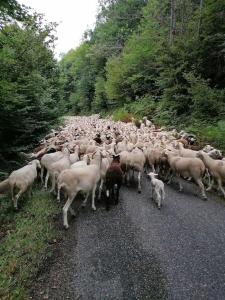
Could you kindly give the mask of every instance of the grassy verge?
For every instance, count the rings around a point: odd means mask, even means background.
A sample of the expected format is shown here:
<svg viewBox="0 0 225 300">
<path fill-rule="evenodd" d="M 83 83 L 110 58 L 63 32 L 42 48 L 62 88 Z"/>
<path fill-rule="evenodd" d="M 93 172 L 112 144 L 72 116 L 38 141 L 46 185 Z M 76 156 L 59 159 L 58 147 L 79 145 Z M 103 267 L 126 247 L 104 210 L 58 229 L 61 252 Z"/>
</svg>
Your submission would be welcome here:
<svg viewBox="0 0 225 300">
<path fill-rule="evenodd" d="M 8 197 L 1 198 L 0 201 L 0 284 L 0 299 L 28 299 L 28 288 L 44 260 L 52 254 L 50 245 L 56 236 L 56 231 L 54 227 L 54 217 L 60 211 L 55 200 L 50 198 L 48 193 L 40 191 L 36 189 L 31 200 L 25 199 L 20 201 L 21 209 L 19 212 L 14 212 L 11 206 L 11 202 Z"/>
</svg>

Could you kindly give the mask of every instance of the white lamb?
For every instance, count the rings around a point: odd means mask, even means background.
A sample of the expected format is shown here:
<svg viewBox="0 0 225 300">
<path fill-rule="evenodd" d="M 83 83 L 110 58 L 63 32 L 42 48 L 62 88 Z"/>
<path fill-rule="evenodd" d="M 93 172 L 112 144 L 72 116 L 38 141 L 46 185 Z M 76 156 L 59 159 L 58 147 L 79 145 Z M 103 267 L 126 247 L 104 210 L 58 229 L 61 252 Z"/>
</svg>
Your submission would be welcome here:
<svg viewBox="0 0 225 300">
<path fill-rule="evenodd" d="M 158 209 L 160 209 L 162 205 L 162 200 L 163 202 L 165 198 L 164 183 L 160 180 L 154 177 L 158 175 L 152 172 L 151 171 L 148 175 L 151 181 L 151 197 L 156 203 L 158 207 Z"/>
</svg>

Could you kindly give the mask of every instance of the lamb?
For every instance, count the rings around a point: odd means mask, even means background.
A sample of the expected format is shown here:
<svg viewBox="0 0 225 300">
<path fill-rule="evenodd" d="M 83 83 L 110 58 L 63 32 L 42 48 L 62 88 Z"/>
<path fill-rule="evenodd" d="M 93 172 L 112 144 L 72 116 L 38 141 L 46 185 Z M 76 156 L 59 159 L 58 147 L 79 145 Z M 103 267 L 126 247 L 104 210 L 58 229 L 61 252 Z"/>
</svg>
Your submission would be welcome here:
<svg viewBox="0 0 225 300">
<path fill-rule="evenodd" d="M 77 168 L 69 169 L 65 170 L 61 172 L 58 178 L 58 195 L 60 194 L 60 190 L 63 189 L 68 196 L 66 203 L 63 208 L 63 223 L 65 228 L 68 229 L 69 227 L 68 223 L 67 214 L 68 208 L 73 216 L 75 215 L 73 210 L 71 209 L 71 205 L 76 196 L 79 191 L 83 191 L 87 193 L 86 197 L 82 205 L 85 206 L 87 201 L 90 190 L 92 193 L 92 209 L 96 211 L 95 202 L 95 193 L 98 183 L 100 179 L 100 169 L 102 157 L 100 151 L 96 151 L 90 165 Z"/>
<path fill-rule="evenodd" d="M 8 179 L 8 182 L 10 189 L 13 203 L 16 210 L 18 209 L 18 200 L 22 194 L 29 190 L 29 192 L 31 192 L 31 188 L 34 181 L 37 177 L 37 168 L 41 170 L 41 166 L 39 160 L 33 160 L 27 165 L 11 173 Z M 14 194 L 16 188 L 20 190 L 19 191 L 15 196 Z"/>
<path fill-rule="evenodd" d="M 163 202 L 165 198 L 164 183 L 160 180 L 154 177 L 158 175 L 152 172 L 151 171 L 148 175 L 151 181 L 151 197 L 156 203 L 158 207 L 158 209 L 160 209 L 162 205 L 162 200 Z"/>
<path fill-rule="evenodd" d="M 168 183 L 170 183 L 172 179 L 172 178 L 175 174 L 178 178 L 181 176 L 185 177 L 183 178 L 192 177 L 199 187 L 201 192 L 201 194 L 204 200 L 207 200 L 207 195 L 206 197 L 204 186 L 202 182 L 202 179 L 204 175 L 206 169 L 204 164 L 199 158 L 181 157 L 180 157 L 173 153 L 169 151 L 166 151 L 165 154 L 168 160 L 171 169 L 173 173 L 172 174 L 170 179 Z M 180 191 L 184 190 L 179 179 L 178 180 Z"/>
<path fill-rule="evenodd" d="M 105 200 L 106 210 L 109 210 L 110 203 L 110 199 L 113 199 L 116 205 L 118 204 L 119 198 L 119 192 L 122 184 L 123 178 L 123 172 L 120 165 L 120 155 L 113 155 L 113 160 L 111 164 L 106 173 L 105 181 L 106 189 L 106 195 Z"/>
<path fill-rule="evenodd" d="M 207 189 L 207 191 L 211 190 L 214 183 L 214 180 L 215 178 L 218 184 L 218 189 L 222 192 L 224 197 L 225 197 L 225 192 L 222 186 L 222 184 L 225 180 L 225 162 L 222 160 L 215 160 L 213 159 L 207 154 L 202 151 L 199 151 L 198 153 L 198 157 L 202 160 L 205 165 L 205 166 L 209 171 L 213 178 L 211 182 L 211 183 Z"/>
</svg>

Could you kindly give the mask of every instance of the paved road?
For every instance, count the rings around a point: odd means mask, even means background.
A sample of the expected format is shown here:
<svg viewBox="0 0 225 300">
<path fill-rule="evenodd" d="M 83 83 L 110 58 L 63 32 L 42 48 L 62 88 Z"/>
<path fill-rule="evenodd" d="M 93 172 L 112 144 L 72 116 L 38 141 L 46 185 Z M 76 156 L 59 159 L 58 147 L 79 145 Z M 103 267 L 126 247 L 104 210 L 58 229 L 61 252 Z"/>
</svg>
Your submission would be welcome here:
<svg viewBox="0 0 225 300">
<path fill-rule="evenodd" d="M 209 199 L 206 203 L 194 195 L 198 191 L 196 186 L 189 183 L 185 184 L 184 193 L 178 193 L 176 186 L 166 187 L 166 200 L 160 212 L 148 198 L 148 181 L 144 179 L 143 190 L 142 194 L 137 194 L 135 187 L 129 189 L 123 186 L 120 204 L 107 212 L 99 203 L 97 212 L 92 212 L 90 206 L 80 211 L 76 219 L 70 221 L 71 227 L 67 232 L 54 261 L 40 277 L 38 283 L 34 286 L 33 299 L 65 299 L 99 300 L 116 299 L 211 299 L 225 299 L 225 204 L 215 196 L 209 195 Z"/>
</svg>

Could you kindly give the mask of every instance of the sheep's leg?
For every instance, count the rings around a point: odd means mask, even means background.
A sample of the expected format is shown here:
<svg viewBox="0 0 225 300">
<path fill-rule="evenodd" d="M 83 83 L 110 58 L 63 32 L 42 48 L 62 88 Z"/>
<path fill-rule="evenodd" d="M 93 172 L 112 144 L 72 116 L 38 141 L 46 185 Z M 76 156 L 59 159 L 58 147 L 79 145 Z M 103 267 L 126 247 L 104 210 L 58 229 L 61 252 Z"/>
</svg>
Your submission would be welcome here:
<svg viewBox="0 0 225 300">
<path fill-rule="evenodd" d="M 171 172 L 171 175 L 167 183 L 170 184 L 171 184 L 172 180 L 174 176 L 174 172 Z"/>
<path fill-rule="evenodd" d="M 159 210 L 161 207 L 161 197 L 159 191 L 157 191 L 156 194 L 157 204 Z"/>
<path fill-rule="evenodd" d="M 89 191 L 86 195 L 85 199 L 82 204 L 82 207 L 85 207 L 89 196 Z"/>
<path fill-rule="evenodd" d="M 76 214 L 73 208 L 70 206 L 69 209 L 70 212 L 73 217 L 77 216 L 76 215 Z"/>
<path fill-rule="evenodd" d="M 161 190 L 161 201 L 164 202 L 165 200 L 165 191 L 164 190 L 165 189 Z M 161 205 L 162 207 L 162 202 Z"/>
<path fill-rule="evenodd" d="M 156 168 L 156 173 L 159 174 L 160 170 L 159 165 L 157 165 Z"/>
<path fill-rule="evenodd" d="M 98 198 L 100 201 L 101 197 L 102 191 L 104 181 L 105 180 L 101 179 L 100 186 L 99 187 L 99 191 Z"/>
<path fill-rule="evenodd" d="M 222 193 L 225 198 L 225 192 L 222 186 L 222 183 L 221 178 L 217 178 L 218 187 L 219 189 Z"/>
<path fill-rule="evenodd" d="M 154 164 L 151 164 L 152 172 L 155 173 L 156 173 L 155 167 Z"/>
<path fill-rule="evenodd" d="M 130 170 L 127 170 L 126 176 L 127 186 L 130 186 Z"/>
<path fill-rule="evenodd" d="M 110 209 L 110 195 L 112 195 L 112 191 L 110 194 L 110 189 L 108 189 L 106 190 L 105 203 L 105 207 L 107 211 Z"/>
<path fill-rule="evenodd" d="M 207 195 L 206 197 L 205 191 L 204 184 L 203 184 L 201 179 L 199 178 L 200 179 L 196 179 L 196 183 L 197 183 L 200 189 L 202 197 L 203 197 L 203 199 L 207 200 Z"/>
<path fill-rule="evenodd" d="M 49 173 L 48 170 L 45 178 L 45 185 L 44 186 L 47 191 L 47 187 L 49 178 Z"/>
<path fill-rule="evenodd" d="M 40 174 L 41 178 L 41 183 L 44 184 L 44 169 L 45 168 L 41 167 L 41 176 Z"/>
<path fill-rule="evenodd" d="M 23 193 L 26 192 L 27 188 L 22 188 L 14 198 L 14 207 L 17 211 L 18 207 L 18 200 Z"/>
<path fill-rule="evenodd" d="M 117 205 L 119 202 L 119 197 L 120 185 L 117 184 L 116 191 L 116 195 L 115 204 Z"/>
<path fill-rule="evenodd" d="M 141 193 L 141 172 L 138 172 L 138 193 Z"/>
<path fill-rule="evenodd" d="M 50 192 L 51 193 L 55 191 L 56 175 L 57 174 L 53 174 L 52 179 L 52 186 Z"/>
<path fill-rule="evenodd" d="M 178 178 L 179 190 L 179 192 L 182 192 L 183 191 L 183 187 L 180 181 L 182 179 Z"/>
<path fill-rule="evenodd" d="M 70 208 L 71 203 L 72 205 L 73 200 L 75 197 L 77 193 L 74 194 L 67 198 L 69 199 L 67 201 L 63 208 L 63 224 L 66 229 L 68 229 L 69 228 L 68 221 L 67 213 L 69 208 Z"/>
<path fill-rule="evenodd" d="M 14 190 L 14 186 L 11 186 L 11 193 L 13 205 L 16 210 L 18 209 L 16 200 L 15 199 Z"/>
<path fill-rule="evenodd" d="M 151 187 L 149 195 L 150 195 L 150 199 L 153 199 L 153 187 L 151 183 Z"/>
<path fill-rule="evenodd" d="M 206 191 L 210 191 L 212 189 L 214 182 L 214 178 L 212 178 L 211 182 L 206 190 Z"/>
<path fill-rule="evenodd" d="M 28 190 L 28 196 L 30 200 L 32 196 L 32 186 L 30 186 Z"/>
<path fill-rule="evenodd" d="M 207 180 L 208 178 L 208 189 L 210 187 L 211 183 L 211 177 L 209 172 L 207 168 L 206 167 L 205 176 L 204 174 L 204 179 Z"/>
<path fill-rule="evenodd" d="M 92 208 L 95 212 L 96 209 L 95 202 L 95 193 L 97 185 L 98 184 L 95 184 L 92 191 Z"/>
<path fill-rule="evenodd" d="M 63 185 L 58 184 L 58 188 L 57 199 L 59 203 L 60 201 L 60 193 L 62 186 Z"/>
</svg>

